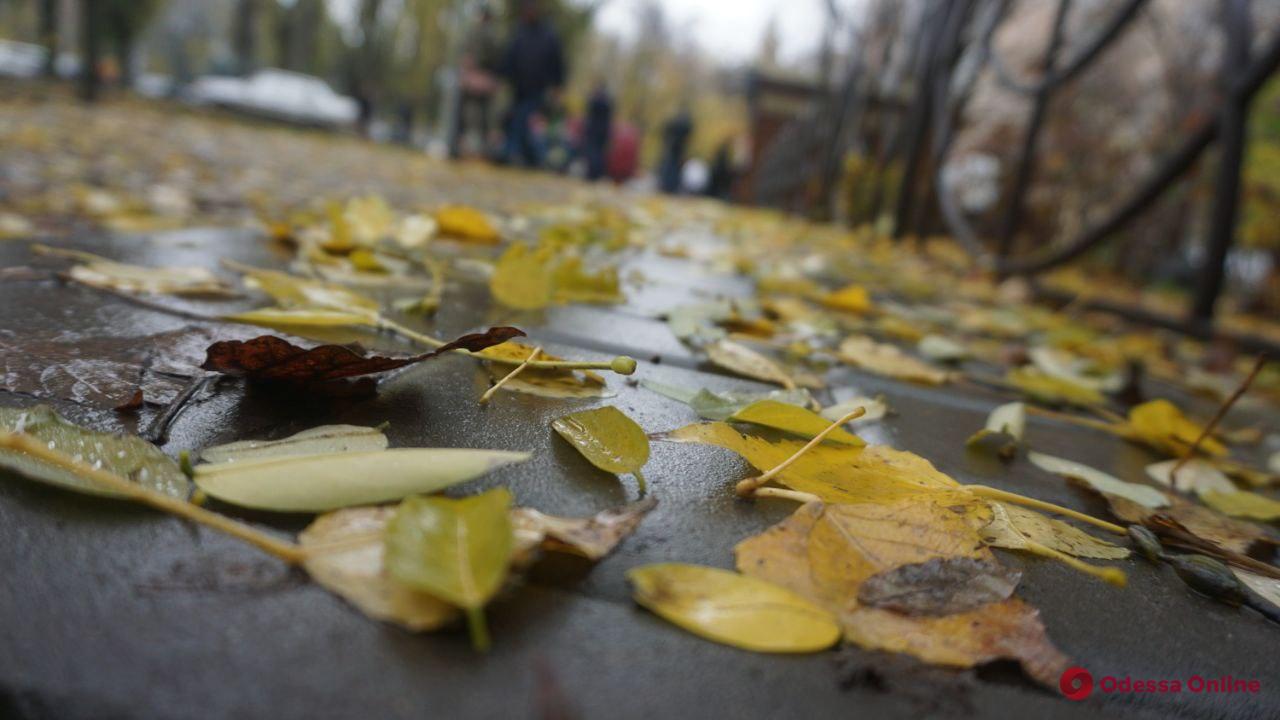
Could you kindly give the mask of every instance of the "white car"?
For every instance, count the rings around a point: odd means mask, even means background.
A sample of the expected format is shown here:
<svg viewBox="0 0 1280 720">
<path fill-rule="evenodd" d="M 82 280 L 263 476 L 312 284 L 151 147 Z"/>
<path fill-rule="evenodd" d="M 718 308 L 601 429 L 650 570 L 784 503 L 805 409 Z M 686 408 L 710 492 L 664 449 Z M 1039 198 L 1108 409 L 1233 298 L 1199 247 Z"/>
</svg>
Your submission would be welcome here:
<svg viewBox="0 0 1280 720">
<path fill-rule="evenodd" d="M 263 69 L 246 78 L 211 76 L 199 78 L 186 87 L 185 94 L 192 103 L 221 107 L 294 123 L 332 127 L 345 127 L 354 124 L 358 117 L 358 105 L 354 99 L 337 94 L 321 78 L 279 69 Z"/>
</svg>

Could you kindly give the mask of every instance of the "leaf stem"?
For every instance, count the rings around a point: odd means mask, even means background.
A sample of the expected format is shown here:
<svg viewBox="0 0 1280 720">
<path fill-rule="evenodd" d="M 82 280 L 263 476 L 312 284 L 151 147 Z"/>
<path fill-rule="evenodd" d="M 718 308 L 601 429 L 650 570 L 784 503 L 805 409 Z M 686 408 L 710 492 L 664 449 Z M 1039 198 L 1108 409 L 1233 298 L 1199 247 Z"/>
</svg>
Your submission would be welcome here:
<svg viewBox="0 0 1280 720">
<path fill-rule="evenodd" d="M 782 488 L 768 487 L 760 487 L 753 491 L 753 497 L 772 497 L 791 500 L 802 503 L 817 502 L 823 502 L 820 496 L 810 493 Z"/>
<path fill-rule="evenodd" d="M 640 470 L 638 469 L 632 472 L 637 481 L 638 489 L 640 495 L 643 496 L 647 493 L 647 482 Z"/>
<path fill-rule="evenodd" d="M 1170 477 L 1171 483 L 1176 483 L 1177 474 L 1182 468 L 1197 452 L 1200 446 L 1222 420 L 1228 411 L 1240 398 L 1245 393 L 1268 360 L 1268 356 L 1264 353 L 1258 357 L 1251 371 L 1233 393 L 1218 409 L 1213 417 L 1204 427 L 1196 439 L 1170 471 Z"/>
<path fill-rule="evenodd" d="M 1033 405 L 1027 405 L 1026 411 L 1031 414 L 1106 432 L 1116 435 L 1124 436 L 1127 434 L 1123 423 L 1110 423 L 1051 410 Z"/>
<path fill-rule="evenodd" d="M 510 372 L 499 380 L 491 387 L 483 393 L 479 400 L 479 404 L 486 404 L 501 387 L 520 373 L 543 351 L 540 346 L 534 348 L 527 358 Z"/>
<path fill-rule="evenodd" d="M 792 464 L 804 454 L 824 440 L 826 436 L 846 423 L 865 414 L 866 408 L 860 405 L 844 415 L 815 436 L 804 446 L 791 456 L 760 476 L 742 480 L 735 486 L 735 492 L 742 497 L 749 497 L 758 489 Z"/>
<path fill-rule="evenodd" d="M 1113 567 L 1100 567 L 1082 561 L 1077 558 L 1044 545 L 1028 538 L 1024 538 L 1025 544 L 1024 549 L 1031 553 L 1059 561 L 1079 571 L 1092 576 L 1116 587 L 1124 587 L 1127 583 L 1127 574 L 1119 568 Z"/>
<path fill-rule="evenodd" d="M 1126 534 L 1124 528 L 1114 524 L 1075 510 L 1044 501 L 1014 493 L 982 485 L 962 485 L 964 489 L 979 497 L 1022 505 L 1047 512 L 1058 514 L 1088 523 L 1110 532 L 1122 535 Z"/>
<path fill-rule="evenodd" d="M 92 467 L 53 450 L 28 435 L 17 433 L 1 433 L 0 447 L 21 452 L 85 478 L 105 489 L 111 490 L 141 503 L 211 528 L 240 539 L 290 564 L 300 564 L 306 556 L 298 545 L 279 539 L 219 514 L 209 511 L 185 501 L 153 490 L 106 471 Z"/>
<path fill-rule="evenodd" d="M 474 650 L 481 652 L 487 652 L 490 648 L 491 642 L 483 607 L 468 607 L 466 612 L 469 634 Z"/>
<path fill-rule="evenodd" d="M 635 361 L 625 356 L 619 356 L 609 361 L 526 360 L 485 355 L 481 352 L 473 352 L 461 349 L 451 351 L 461 354 L 492 362 L 517 365 L 527 362 L 529 367 L 547 370 L 611 370 L 620 374 L 628 375 L 634 373 Z M 413 330 L 385 317 L 378 316 L 378 327 L 401 335 L 413 341 L 435 348 L 445 345 L 443 341 Z M 620 372 L 628 368 L 630 372 Z"/>
</svg>

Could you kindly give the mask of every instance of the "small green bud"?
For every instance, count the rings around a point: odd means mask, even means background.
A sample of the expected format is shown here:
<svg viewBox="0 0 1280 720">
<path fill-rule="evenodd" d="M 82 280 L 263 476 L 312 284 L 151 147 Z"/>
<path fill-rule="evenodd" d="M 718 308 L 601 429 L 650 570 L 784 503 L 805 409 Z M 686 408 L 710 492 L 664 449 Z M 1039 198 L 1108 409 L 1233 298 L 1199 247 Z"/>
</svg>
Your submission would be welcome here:
<svg viewBox="0 0 1280 720">
<path fill-rule="evenodd" d="M 612 361 L 610 367 L 613 372 L 623 375 L 631 375 L 637 370 L 637 361 L 633 358 L 626 356 L 617 356 Z"/>
</svg>

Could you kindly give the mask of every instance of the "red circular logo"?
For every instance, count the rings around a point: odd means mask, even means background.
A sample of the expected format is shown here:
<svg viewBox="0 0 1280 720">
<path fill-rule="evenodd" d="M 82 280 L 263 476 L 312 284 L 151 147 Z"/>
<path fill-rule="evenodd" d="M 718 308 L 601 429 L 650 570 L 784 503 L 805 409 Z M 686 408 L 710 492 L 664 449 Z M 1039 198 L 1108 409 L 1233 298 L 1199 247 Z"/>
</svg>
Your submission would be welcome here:
<svg viewBox="0 0 1280 720">
<path fill-rule="evenodd" d="M 1064 671 L 1060 679 L 1059 687 L 1064 696 L 1071 700 L 1079 701 L 1088 697 L 1092 693 L 1094 682 L 1091 674 L 1084 668 L 1073 666 Z"/>
</svg>

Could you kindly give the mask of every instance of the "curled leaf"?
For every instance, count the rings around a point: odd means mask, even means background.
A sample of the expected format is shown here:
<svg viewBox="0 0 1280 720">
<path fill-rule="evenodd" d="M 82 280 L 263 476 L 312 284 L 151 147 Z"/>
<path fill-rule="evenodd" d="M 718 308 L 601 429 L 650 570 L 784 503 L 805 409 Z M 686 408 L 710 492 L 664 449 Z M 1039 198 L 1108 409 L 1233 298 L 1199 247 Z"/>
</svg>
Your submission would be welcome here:
<svg viewBox="0 0 1280 720">
<path fill-rule="evenodd" d="M 815 652 L 828 648 L 839 639 L 840 631 L 830 613 L 791 591 L 756 578 L 716 568 L 676 563 L 661 563 L 634 568 L 627 573 L 637 603 L 679 627 L 712 641 L 756 652 L 790 653 Z"/>
<path fill-rule="evenodd" d="M 795 381 L 773 360 L 741 344 L 728 340 L 720 340 L 707 345 L 704 349 L 710 362 L 717 366 L 742 376 L 780 385 L 789 389 L 797 387 Z"/>
<path fill-rule="evenodd" d="M 511 512 L 511 520 L 519 545 L 540 547 L 545 550 L 573 554 L 595 561 L 607 556 L 620 541 L 632 533 L 644 518 L 657 504 L 656 498 L 651 497 L 620 507 L 607 509 L 590 518 L 567 518 L 549 515 L 531 508 L 514 508 Z"/>
<path fill-rule="evenodd" d="M 594 466 L 608 473 L 630 473 L 635 475 L 643 490 L 644 481 L 641 470 L 649 458 L 650 451 L 648 437 L 641 427 L 614 406 L 604 407 L 570 414 L 554 420 L 551 425 L 557 433 L 572 445 Z"/>
<path fill-rule="evenodd" d="M 1074 557 L 1101 559 L 1119 559 L 1127 557 L 1130 553 L 1127 549 L 1095 537 L 1071 525 L 1029 509 L 1006 503 L 991 502 L 992 521 L 980 530 L 984 540 L 988 545 L 1007 549 L 1026 550 L 1030 541 Z"/>
<path fill-rule="evenodd" d="M 411 449 L 403 448 L 371 452 L 334 452 L 198 465 L 195 469 L 195 484 L 211 497 L 243 507 L 284 512 L 320 512 L 343 507 L 397 500 L 413 494 L 434 492 L 481 475 L 499 467 L 528 459 L 529 453 L 503 451 L 448 448 Z"/>
<path fill-rule="evenodd" d="M 558 398 L 580 398 L 605 396 L 608 386 L 603 377 L 596 372 L 567 369 L 553 369 L 528 367 L 517 376 L 507 380 L 502 389 L 543 397 Z M 518 363 L 528 358 L 535 348 L 515 341 L 509 341 L 486 348 L 475 355 L 482 359 L 501 359 Z M 496 381 L 510 373 L 511 365 L 487 363 L 488 371 L 492 380 Z M 548 361 L 560 361 L 564 358 L 542 352 L 537 359 Z"/>
<path fill-rule="evenodd" d="M 1235 493 L 1236 487 L 1223 472 L 1204 460 L 1192 458 L 1182 464 L 1174 475 L 1173 470 L 1181 461 L 1176 459 L 1150 464 L 1145 469 L 1149 478 L 1162 485 L 1173 488 L 1181 492 L 1200 494 L 1208 492 L 1223 493 Z"/>
<path fill-rule="evenodd" d="M 1163 507 L 1169 504 L 1168 498 L 1160 491 L 1148 486 L 1123 481 L 1111 475 L 1081 463 L 1032 451 L 1028 455 L 1029 460 L 1043 470 L 1082 482 L 1098 492 L 1124 497 L 1134 502 L 1149 508 Z"/>
<path fill-rule="evenodd" d="M 207 448 L 200 451 L 201 460 L 210 463 L 257 460 L 277 457 L 335 452 L 368 452 L 386 450 L 388 443 L 386 436 L 376 428 L 347 425 L 329 425 L 312 428 L 278 440 L 245 440 Z"/>
</svg>

